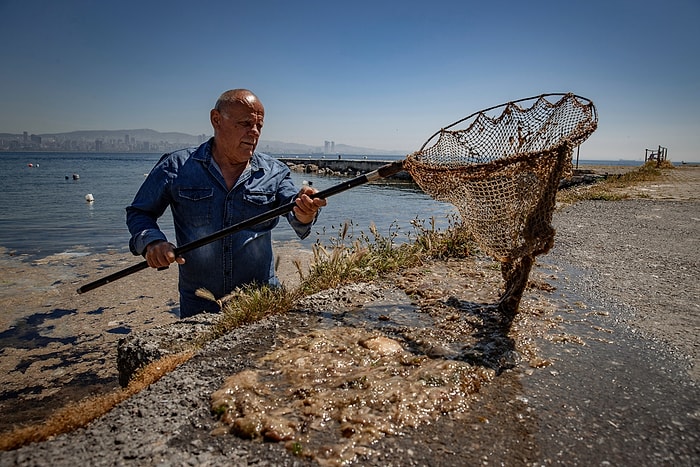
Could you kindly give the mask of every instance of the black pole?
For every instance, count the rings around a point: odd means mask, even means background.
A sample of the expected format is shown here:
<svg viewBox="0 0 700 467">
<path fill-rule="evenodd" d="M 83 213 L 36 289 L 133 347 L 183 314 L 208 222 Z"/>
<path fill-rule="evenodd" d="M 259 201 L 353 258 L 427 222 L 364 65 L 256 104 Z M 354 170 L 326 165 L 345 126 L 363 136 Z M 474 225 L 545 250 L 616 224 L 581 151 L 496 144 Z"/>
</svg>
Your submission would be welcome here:
<svg viewBox="0 0 700 467">
<path fill-rule="evenodd" d="M 175 255 L 178 256 L 242 230 L 246 229 L 292 211 L 296 202 L 290 202 L 275 209 L 251 218 L 174 249 Z M 366 183 L 375 180 L 391 176 L 403 170 L 403 159 L 383 166 L 371 172 L 356 177 L 313 194 L 311 197 L 324 199 L 328 197 Z M 79 287 L 76 292 L 81 294 L 122 278 L 144 269 L 148 268 L 148 262 L 144 261 Z"/>
</svg>

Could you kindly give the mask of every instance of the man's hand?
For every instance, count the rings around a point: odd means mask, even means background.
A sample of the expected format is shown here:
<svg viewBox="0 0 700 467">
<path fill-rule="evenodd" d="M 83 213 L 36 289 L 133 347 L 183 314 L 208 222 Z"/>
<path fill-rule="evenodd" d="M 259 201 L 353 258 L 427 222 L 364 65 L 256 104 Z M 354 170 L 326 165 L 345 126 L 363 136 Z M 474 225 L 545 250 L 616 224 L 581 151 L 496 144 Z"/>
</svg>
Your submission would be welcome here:
<svg viewBox="0 0 700 467">
<path fill-rule="evenodd" d="M 312 199 L 309 195 L 317 192 L 317 190 L 308 186 L 303 186 L 298 196 L 295 201 L 296 205 L 293 209 L 294 215 L 301 223 L 306 224 L 313 222 L 319 209 L 327 204 L 326 199 L 316 198 Z"/>
<path fill-rule="evenodd" d="M 175 257 L 174 247 L 171 243 L 161 240 L 158 241 L 155 241 L 147 245 L 146 250 L 145 258 L 149 266 L 153 268 L 167 268 L 171 263 L 176 262 L 179 264 L 184 264 L 186 260 L 182 257 Z"/>
</svg>

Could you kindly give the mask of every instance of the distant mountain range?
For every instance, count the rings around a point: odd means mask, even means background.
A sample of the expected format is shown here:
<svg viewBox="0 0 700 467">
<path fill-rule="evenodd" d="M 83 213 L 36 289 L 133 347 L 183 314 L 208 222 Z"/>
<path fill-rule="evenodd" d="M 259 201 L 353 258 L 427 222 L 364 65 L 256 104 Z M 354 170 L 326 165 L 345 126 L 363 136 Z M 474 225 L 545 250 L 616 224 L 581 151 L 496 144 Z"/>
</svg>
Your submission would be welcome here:
<svg viewBox="0 0 700 467">
<path fill-rule="evenodd" d="M 134 150 L 148 148 L 155 152 L 164 147 L 172 148 L 199 145 L 211 135 L 194 135 L 177 132 L 161 132 L 149 129 L 126 129 L 124 130 L 87 130 L 59 133 L 29 134 L 0 133 L 0 149 L 22 149 L 26 150 L 37 149 L 51 149 L 57 144 L 64 144 L 70 141 L 80 146 L 87 144 L 95 145 L 95 141 L 100 141 L 100 146 L 106 150 L 115 148 L 115 144 L 123 145 Z M 324 154 L 324 146 L 318 146 L 261 139 L 258 145 L 258 151 L 276 154 Z M 391 151 L 360 147 L 336 143 L 331 154 L 364 155 L 402 155 L 406 153 L 397 150 Z"/>
</svg>

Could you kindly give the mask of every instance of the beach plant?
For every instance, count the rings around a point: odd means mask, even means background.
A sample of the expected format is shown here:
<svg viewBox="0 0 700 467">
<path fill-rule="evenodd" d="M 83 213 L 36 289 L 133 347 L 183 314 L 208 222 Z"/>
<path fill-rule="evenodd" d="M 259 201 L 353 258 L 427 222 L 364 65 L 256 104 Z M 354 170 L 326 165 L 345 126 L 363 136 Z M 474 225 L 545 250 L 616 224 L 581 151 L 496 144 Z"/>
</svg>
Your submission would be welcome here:
<svg viewBox="0 0 700 467">
<path fill-rule="evenodd" d="M 384 235 L 374 224 L 370 224 L 368 232 L 361 231 L 358 237 L 348 239 L 348 228 L 344 226 L 337 237 L 327 246 L 317 242 L 314 246 L 314 260 L 309 274 L 302 283 L 302 288 L 307 292 L 320 290 L 349 282 L 370 281 L 389 273 L 416 266 L 427 258 L 445 259 L 450 258 L 464 258 L 477 253 L 477 248 L 471 236 L 458 220 L 458 214 L 453 214 L 449 219 L 449 227 L 444 231 L 437 228 L 435 218 L 431 218 L 427 221 L 416 218 L 411 223 L 414 232 L 403 233 L 397 223 L 392 223 Z"/>
<path fill-rule="evenodd" d="M 425 220 L 415 218 L 411 223 L 415 230 L 415 238 L 414 242 L 423 254 L 428 257 L 436 259 L 463 258 L 475 255 L 479 253 L 479 249 L 472 236 L 461 221 L 457 212 L 448 216 L 448 228 L 443 231 L 436 228 L 435 218 L 431 217 L 427 226 Z"/>
<path fill-rule="evenodd" d="M 395 222 L 389 226 L 387 235 L 382 234 L 374 223 L 370 224 L 368 233 L 363 231 L 355 238 L 349 223 L 345 223 L 336 237 L 331 238 L 327 246 L 317 241 L 313 247 L 313 260 L 308 273 L 302 280 L 300 290 L 304 296 L 345 283 L 370 281 L 389 272 L 417 264 L 420 260 L 420 247 L 411 243 L 398 241 L 400 228 Z"/>
<path fill-rule="evenodd" d="M 211 333 L 202 337 L 201 345 L 226 334 L 236 328 L 261 320 L 267 316 L 285 312 L 292 308 L 299 295 L 295 290 L 290 290 L 284 287 L 257 286 L 253 284 L 237 288 L 229 295 L 218 301 L 222 310 L 221 316 L 214 325 Z"/>
</svg>

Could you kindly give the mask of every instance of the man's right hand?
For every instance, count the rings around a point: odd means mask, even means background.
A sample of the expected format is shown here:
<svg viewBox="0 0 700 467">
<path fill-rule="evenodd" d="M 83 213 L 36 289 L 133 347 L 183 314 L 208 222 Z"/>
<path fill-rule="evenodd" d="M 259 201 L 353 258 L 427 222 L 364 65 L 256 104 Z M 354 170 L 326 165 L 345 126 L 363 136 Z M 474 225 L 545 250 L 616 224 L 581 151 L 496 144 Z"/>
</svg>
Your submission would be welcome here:
<svg viewBox="0 0 700 467">
<path fill-rule="evenodd" d="M 145 258 L 149 266 L 153 268 L 167 268 L 171 263 L 176 262 L 179 264 L 184 264 L 186 260 L 182 257 L 176 257 L 174 250 L 174 245 L 168 242 L 161 240 L 147 244 Z"/>
</svg>

